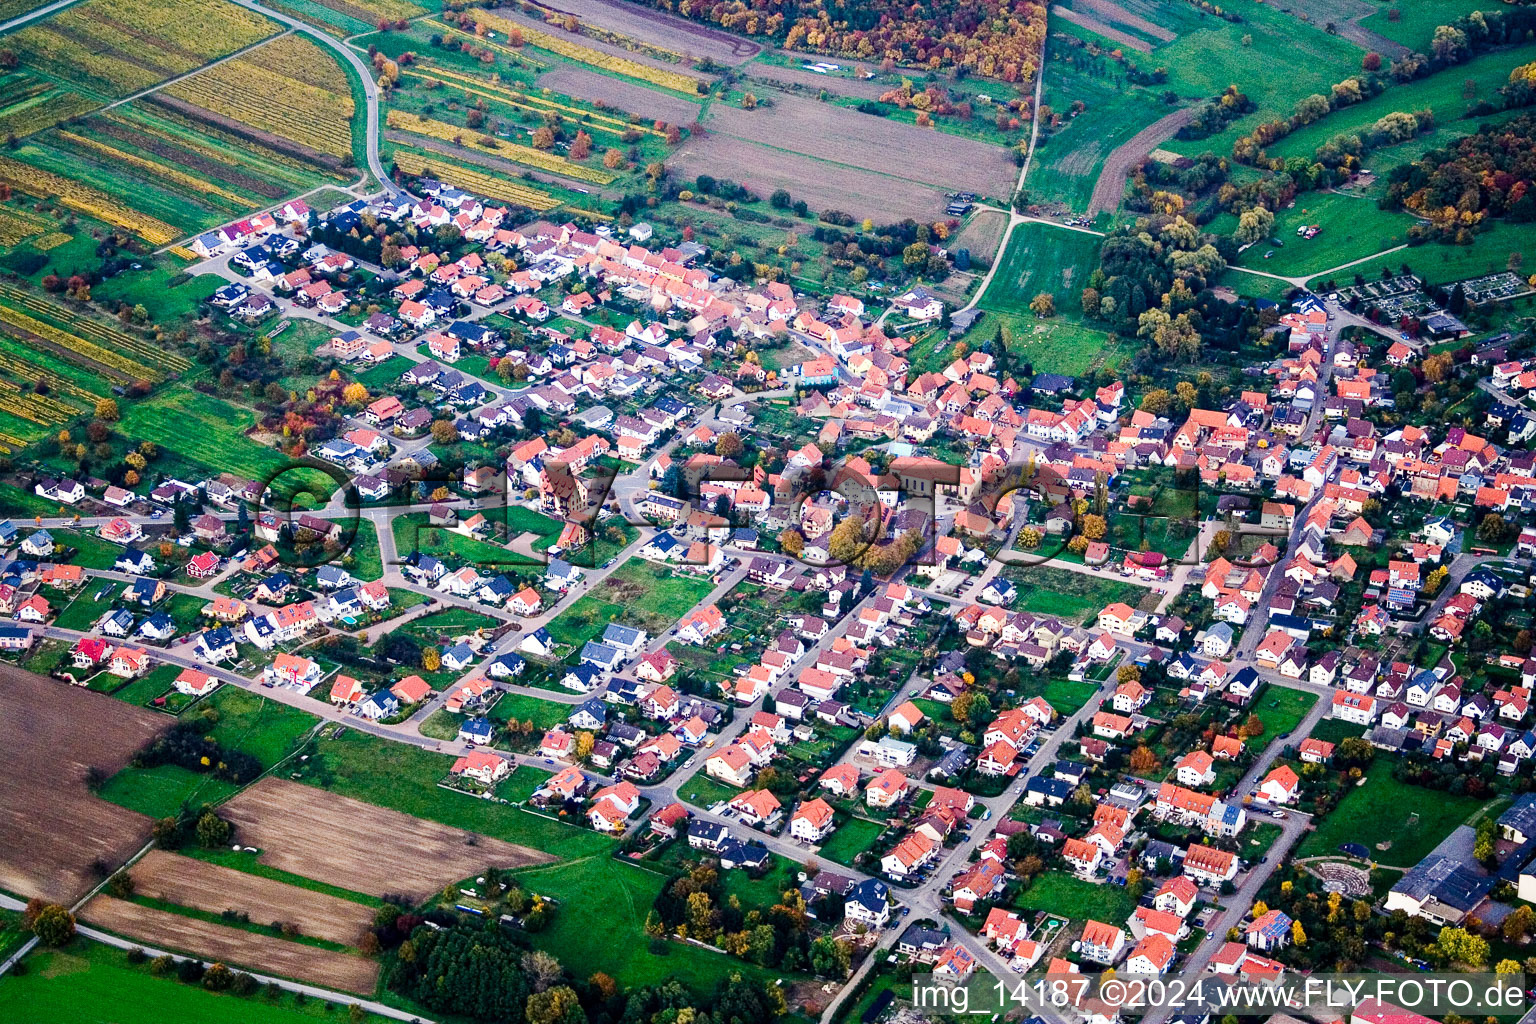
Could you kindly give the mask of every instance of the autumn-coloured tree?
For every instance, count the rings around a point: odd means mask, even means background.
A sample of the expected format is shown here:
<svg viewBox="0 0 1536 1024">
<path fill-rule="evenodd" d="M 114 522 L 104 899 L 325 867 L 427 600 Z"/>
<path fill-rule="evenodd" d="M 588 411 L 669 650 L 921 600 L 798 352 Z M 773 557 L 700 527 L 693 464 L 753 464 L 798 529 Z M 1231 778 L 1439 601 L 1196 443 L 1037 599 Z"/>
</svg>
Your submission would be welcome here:
<svg viewBox="0 0 1536 1024">
<path fill-rule="evenodd" d="M 1055 315 L 1055 304 L 1053 294 L 1046 292 L 1040 292 L 1032 299 L 1029 307 L 1037 318 L 1048 318 Z"/>
<path fill-rule="evenodd" d="M 717 439 L 715 446 L 715 454 L 723 458 L 733 458 L 743 452 L 744 446 L 739 434 L 733 431 L 721 434 Z"/>
<path fill-rule="evenodd" d="M 544 150 L 549 150 L 553 148 L 554 142 L 554 131 L 547 125 L 539 128 L 534 132 L 531 141 L 532 145 L 537 149 Z"/>
<path fill-rule="evenodd" d="M 342 399 L 344 404 L 351 407 L 359 407 L 367 403 L 370 397 L 367 388 L 359 382 L 354 381 L 346 385 L 342 391 Z"/>
<path fill-rule="evenodd" d="M 622 150 L 615 148 L 610 148 L 605 154 L 603 160 L 603 166 L 610 170 L 620 170 L 626 167 L 628 162 Z"/>
<path fill-rule="evenodd" d="M 570 146 L 568 156 L 573 160 L 583 160 L 590 156 L 592 149 L 592 141 L 590 135 L 583 130 L 579 130 Z"/>
</svg>

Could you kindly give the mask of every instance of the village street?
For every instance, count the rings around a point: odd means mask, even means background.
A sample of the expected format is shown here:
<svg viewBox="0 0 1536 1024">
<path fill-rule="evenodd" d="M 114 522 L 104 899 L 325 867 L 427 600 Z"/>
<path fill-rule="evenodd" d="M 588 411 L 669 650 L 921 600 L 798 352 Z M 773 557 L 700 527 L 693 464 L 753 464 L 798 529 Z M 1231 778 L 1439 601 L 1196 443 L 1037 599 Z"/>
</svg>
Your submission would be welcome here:
<svg viewBox="0 0 1536 1024">
<path fill-rule="evenodd" d="M 391 521 L 411 506 L 377 506 L 351 511 L 335 500 L 316 516 L 331 520 L 358 518 L 358 528 L 375 530 L 385 585 L 432 597 L 432 611 L 449 606 L 471 609 L 510 625 L 496 642 L 480 651 L 477 663 L 460 677 L 459 684 L 481 677 L 494 657 L 517 649 L 523 637 L 555 620 L 652 540 L 659 531 L 648 525 L 605 566 L 584 569 L 583 578 L 534 616 L 519 618 L 501 609 L 447 595 L 405 577 Z M 991 824 L 1008 816 L 1030 776 L 1049 771 L 1061 747 L 1098 708 L 1097 696 L 1057 723 L 1000 796 L 977 798 L 983 817 L 971 821 L 962 839 L 911 888 L 893 887 L 893 896 L 917 918 L 945 918 L 947 905 L 941 893 L 978 847 L 995 833 Z M 385 726 L 287 689 L 268 687 L 224 669 L 210 668 L 180 649 L 156 652 L 165 662 L 210 672 L 217 679 L 316 715 L 329 727 L 341 726 L 424 749 L 459 755 L 471 749 L 460 740 L 440 741 L 421 736 L 418 725 L 439 708 L 456 685 L 444 687 L 405 721 Z M 1184 961 L 1185 976 L 1199 974 L 1229 927 L 1243 918 L 1273 867 L 1309 826 L 1306 815 L 1291 813 L 1275 822 L 1283 829 L 1265 863 L 1254 865 L 1240 878 L 1236 893 L 1226 899 L 1205 943 Z M 1298 742 L 1327 711 L 1331 688 L 1263 673 L 1267 679 L 1318 694 L 1320 699 L 1293 736 L 1274 736 L 1240 783 L 1238 793 L 1250 791 L 1286 745 Z M 655 462 L 679 443 L 675 438 L 634 470 L 614 478 L 609 499 L 631 521 L 640 520 L 635 503 L 652 488 Z M 1220 520 L 1203 521 L 1188 556 L 1167 581 L 1129 580 L 1146 589 L 1165 588 L 1157 606 L 1164 607 L 1187 585 Z M 701 750 L 667 778 L 637 788 L 656 808 L 673 802 L 702 768 L 709 752 Z M 1001 558 L 986 566 L 954 596 L 914 587 L 920 596 L 954 609 L 975 602 L 1006 565 Z M 1264 633 L 1267 602 L 1281 575 L 1271 572 L 1260 603 L 1245 630 L 1233 667 L 1252 665 L 1252 650 Z M 864 599 L 787 669 L 786 678 L 793 679 L 851 627 L 873 596 Z M 738 562 L 718 577 L 697 607 L 716 603 L 747 577 L 746 564 L 756 553 L 724 545 L 724 551 Z M 877 947 L 823 1015 L 830 1022 L 844 996 L 896 940 L 903 928 L 900 916 L 879 938 Z M 769 694 L 736 709 L 732 722 L 715 738 L 716 750 L 730 744 L 745 731 L 753 714 L 773 698 Z M 574 707 L 591 695 L 502 682 L 500 689 Z M 753 831 L 746 834 L 799 864 L 815 856 L 815 850 L 783 836 L 767 836 Z M 955 926 L 953 936 L 976 955 L 981 964 L 1002 978 L 1010 969 L 981 941 Z M 421 607 L 363 629 L 360 638 L 367 643 L 427 612 Z M 914 672 L 881 708 L 882 712 L 922 692 L 932 680 Z M 700 422 L 715 429 L 723 426 L 714 404 L 702 406 L 678 431 L 679 438 Z M 1051 561 L 1051 567 L 1102 578 L 1116 573 L 1066 561 Z M 43 519 L 49 525 L 92 527 L 119 517 Z M 756 395 L 734 395 L 721 405 L 730 406 L 792 395 L 786 390 Z M 544 758 L 490 748 L 517 764 L 547 767 Z M 69 642 L 89 634 L 40 626 L 34 632 Z M 691 813 L 705 820 L 731 823 L 719 808 L 689 807 Z M 1023 517 L 1015 517 L 1002 544 L 1005 553 L 1015 544 Z M 213 580 L 195 586 L 175 584 L 176 591 L 211 596 Z M 1118 639 L 1128 658 L 1139 657 L 1147 645 Z M 649 638 L 647 651 L 660 650 L 672 637 L 670 632 Z M 1297 540 L 1311 504 L 1297 516 L 1290 542 Z M 1309 414 L 1308 433 L 1318 428 L 1321 403 Z M 1326 358 L 1318 376 L 1326 384 L 1332 363 Z M 129 520 L 152 526 L 156 518 L 130 515 Z M 128 580 L 126 573 L 100 573 L 105 579 Z M 1053 1024 L 1066 1020 L 1060 1012 L 1046 1012 Z M 838 868 L 853 878 L 868 877 L 860 871 Z M 608 782 L 612 777 L 587 771 L 595 781 Z M 1338 329 L 1330 325 L 1328 354 Z M 415 450 L 402 444 L 396 459 Z M 1455 565 L 1464 574 L 1474 562 Z M 419 362 L 420 352 L 401 352 Z M 851 748 L 841 759 L 857 760 Z M 911 578 L 910 566 L 897 578 Z"/>
</svg>

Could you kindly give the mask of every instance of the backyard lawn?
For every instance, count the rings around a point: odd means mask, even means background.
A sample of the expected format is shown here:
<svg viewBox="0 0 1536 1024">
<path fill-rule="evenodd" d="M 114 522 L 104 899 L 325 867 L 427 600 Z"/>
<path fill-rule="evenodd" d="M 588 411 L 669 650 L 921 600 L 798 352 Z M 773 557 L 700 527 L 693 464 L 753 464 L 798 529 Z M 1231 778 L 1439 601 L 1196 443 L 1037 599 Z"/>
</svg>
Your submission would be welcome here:
<svg viewBox="0 0 1536 1024">
<path fill-rule="evenodd" d="M 77 549 L 77 553 L 69 560 L 73 564 L 89 569 L 111 570 L 116 560 L 126 550 L 122 546 L 104 540 L 93 532 L 53 528 L 48 531 L 53 538 L 56 548 L 71 547 Z"/>
<path fill-rule="evenodd" d="M 500 798 L 515 802 L 525 801 L 552 776 L 551 772 L 528 765 L 518 765 L 508 777 L 496 787 L 495 794 Z"/>
<path fill-rule="evenodd" d="M 1336 854 L 1341 844 L 1354 842 L 1366 846 L 1373 858 L 1388 866 L 1413 867 L 1460 824 L 1484 807 L 1482 799 L 1433 791 L 1399 782 L 1392 777 L 1390 759 L 1378 759 L 1371 767 L 1362 784 L 1348 793 L 1302 842 L 1294 855 L 1298 858 Z"/>
<path fill-rule="evenodd" d="M 1136 904 L 1125 888 L 1107 884 L 1094 884 L 1057 871 L 1040 874 L 1029 889 L 1018 896 L 1014 905 L 1020 909 L 1043 910 L 1076 920 L 1092 919 L 1118 925 L 1130 916 Z"/>
<path fill-rule="evenodd" d="M 677 573 L 667 567 L 633 557 L 551 622 L 547 628 L 557 643 L 578 646 L 600 635 L 611 621 L 641 629 L 654 636 L 668 629 L 711 592 L 713 585 L 709 579 Z"/>
<path fill-rule="evenodd" d="M 533 564 L 526 556 L 518 554 L 499 544 L 473 537 L 449 528 L 430 525 L 429 513 L 413 512 L 392 517 L 391 524 L 397 549 L 402 560 L 415 551 L 459 563 L 469 563 L 483 572 L 495 572 L 504 567 L 526 567 Z"/>
<path fill-rule="evenodd" d="M 523 722 L 532 721 L 535 730 L 541 732 L 565 723 L 574 710 L 574 706 L 517 693 L 508 693 L 501 696 L 491 710 L 489 717 L 494 721 L 505 723 L 512 720 Z"/>
<path fill-rule="evenodd" d="M 1081 682 L 1064 679 L 1051 679 L 1045 685 L 1041 694 L 1061 716 L 1070 716 L 1090 701 L 1098 692 L 1099 688 L 1097 684 L 1085 681 Z"/>
<path fill-rule="evenodd" d="M 1134 607 L 1149 593 L 1148 588 L 1127 582 L 1111 574 L 1105 575 L 1092 574 L 1042 564 L 1038 565 L 1010 565 L 1002 570 L 1002 575 L 1014 583 L 1018 592 L 1011 609 L 1055 615 L 1078 623 L 1093 620 L 1104 607 L 1113 603 L 1122 602 Z"/>
<path fill-rule="evenodd" d="M 1250 709 L 1265 725 L 1264 733 L 1250 737 L 1245 741 L 1251 749 L 1259 750 L 1280 735 L 1293 732 L 1314 706 L 1318 698 L 1316 694 L 1277 685 L 1268 685 L 1258 696 Z"/>
<path fill-rule="evenodd" d="M 855 858 L 861 853 L 869 849 L 884 829 L 883 825 L 863 818 L 851 817 L 840 824 L 832 835 L 820 846 L 817 856 L 851 867 Z"/>
<path fill-rule="evenodd" d="M 706 809 L 721 801 L 730 801 L 743 791 L 726 785 L 699 771 L 682 787 L 678 791 L 678 796 L 683 800 L 695 806 Z"/>
</svg>

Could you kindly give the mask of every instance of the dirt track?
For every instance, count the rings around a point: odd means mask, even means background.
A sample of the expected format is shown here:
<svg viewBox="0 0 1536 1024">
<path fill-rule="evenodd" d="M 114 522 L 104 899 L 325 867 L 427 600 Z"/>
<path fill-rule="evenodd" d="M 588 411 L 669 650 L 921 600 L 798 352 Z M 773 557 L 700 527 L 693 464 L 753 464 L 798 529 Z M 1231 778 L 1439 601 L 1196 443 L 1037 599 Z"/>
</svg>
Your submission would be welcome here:
<svg viewBox="0 0 1536 1024">
<path fill-rule="evenodd" d="M 1111 152 L 1106 158 L 1094 188 L 1088 211 L 1090 215 L 1115 210 L 1119 206 L 1130 171 L 1150 153 L 1195 117 L 1198 107 L 1188 107 L 1169 114 L 1143 129 Z"/>
<path fill-rule="evenodd" d="M 87 771 L 93 767 L 107 778 L 125 766 L 133 754 L 171 722 L 167 717 L 74 686 L 39 677 L 8 665 L 0 665 L 0 887 L 25 897 L 40 896 L 71 904 L 99 880 L 92 866 L 96 861 L 115 869 L 148 838 L 150 819 L 99 799 L 86 786 Z"/>
<path fill-rule="evenodd" d="M 86 922 L 155 947 L 192 954 L 202 958 L 349 992 L 368 994 L 373 993 L 379 965 L 358 955 L 346 954 L 183 916 L 102 895 L 87 904 L 81 916 Z"/>
<path fill-rule="evenodd" d="M 224 816 L 236 825 L 239 842 L 260 848 L 262 863 L 373 896 L 402 892 L 419 901 L 449 883 L 490 867 L 515 868 L 554 860 L 549 854 L 443 825 L 289 781 L 268 777 L 235 797 L 223 807 Z"/>
<path fill-rule="evenodd" d="M 302 934 L 354 947 L 372 922 L 373 910 L 363 904 L 184 856 L 154 849 L 132 867 L 131 874 L 138 894 L 211 913 L 233 910 L 247 914 L 253 923 L 270 924 L 279 921 L 296 925 Z"/>
</svg>

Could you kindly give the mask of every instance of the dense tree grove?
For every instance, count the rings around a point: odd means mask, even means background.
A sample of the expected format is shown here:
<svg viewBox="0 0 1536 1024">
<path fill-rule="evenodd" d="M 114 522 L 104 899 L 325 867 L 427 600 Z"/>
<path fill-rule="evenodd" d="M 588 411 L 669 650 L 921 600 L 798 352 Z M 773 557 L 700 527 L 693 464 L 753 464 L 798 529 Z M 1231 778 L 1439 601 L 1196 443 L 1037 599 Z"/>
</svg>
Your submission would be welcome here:
<svg viewBox="0 0 1536 1024">
<path fill-rule="evenodd" d="M 1536 114 L 1526 113 L 1498 125 L 1489 125 L 1443 149 L 1431 151 L 1418 160 L 1395 167 L 1388 177 L 1388 188 L 1381 204 L 1388 209 L 1405 208 L 1429 221 L 1429 229 L 1438 238 L 1457 241 L 1486 217 L 1506 217 L 1521 224 L 1536 220 L 1536 196 L 1531 188 L 1536 176 Z"/>
<path fill-rule="evenodd" d="M 414 930 L 407 943 L 403 943 L 389 981 L 390 988 L 438 1012 L 456 1014 L 481 1020 L 523 1024 L 530 988 L 522 967 L 523 949 L 509 936 L 497 928 L 478 929 L 465 926 L 436 930 L 424 925 Z"/>
<path fill-rule="evenodd" d="M 805 905 L 797 892 L 787 891 L 779 902 L 767 910 L 744 911 L 738 899 L 725 896 L 719 873 L 714 867 L 699 866 L 673 880 L 657 897 L 647 920 L 646 930 L 658 937 L 668 934 L 693 938 L 721 946 L 729 952 L 759 965 L 801 970 L 811 965 L 811 944 Z M 820 954 L 824 966 L 828 963 L 826 949 Z"/>
<path fill-rule="evenodd" d="M 769 0 L 753 3 L 737 0 L 639 0 L 646 5 L 752 36 L 781 40 L 791 48 L 877 62 L 887 60 L 936 68 L 951 66 L 1009 82 L 1030 82 L 1035 74 L 1046 30 L 1046 6 L 1042 3 L 1005 4 L 999 0 L 926 0 L 920 3 L 898 3 L 893 0 Z"/>
<path fill-rule="evenodd" d="M 136 755 L 135 765 L 147 768 L 167 764 L 175 765 L 200 773 L 211 773 L 221 779 L 241 784 L 249 783 L 261 773 L 262 767 L 258 759 L 243 751 L 225 748 L 204 733 L 207 723 L 200 720 L 182 720 L 152 741 Z"/>
<path fill-rule="evenodd" d="M 1201 231 L 1182 216 L 1157 215 L 1120 227 L 1106 237 L 1101 248 L 1100 264 L 1086 284 L 1101 295 L 1097 316 L 1122 334 L 1135 334 L 1141 327 L 1140 317 L 1147 310 L 1164 305 L 1165 294 L 1169 311 L 1176 316 L 1194 303 L 1197 294 L 1205 289 L 1208 281 L 1226 267 L 1226 259 L 1219 246 L 1231 243 Z"/>
</svg>

